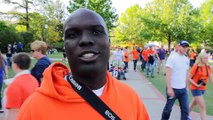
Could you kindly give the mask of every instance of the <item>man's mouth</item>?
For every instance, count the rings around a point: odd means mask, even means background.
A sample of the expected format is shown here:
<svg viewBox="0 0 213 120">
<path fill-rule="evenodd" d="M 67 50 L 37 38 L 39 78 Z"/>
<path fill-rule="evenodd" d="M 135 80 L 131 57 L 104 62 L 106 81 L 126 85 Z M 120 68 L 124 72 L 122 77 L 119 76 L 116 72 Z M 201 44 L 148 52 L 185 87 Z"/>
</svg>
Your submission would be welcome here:
<svg viewBox="0 0 213 120">
<path fill-rule="evenodd" d="M 92 53 L 85 53 L 87 54 L 83 54 L 82 57 L 85 58 L 90 58 L 94 56 L 96 54 Z"/>
<path fill-rule="evenodd" d="M 83 52 L 79 57 L 79 59 L 85 62 L 90 62 L 94 61 L 98 58 L 99 54 L 99 52 L 89 51 L 85 52 Z"/>
</svg>

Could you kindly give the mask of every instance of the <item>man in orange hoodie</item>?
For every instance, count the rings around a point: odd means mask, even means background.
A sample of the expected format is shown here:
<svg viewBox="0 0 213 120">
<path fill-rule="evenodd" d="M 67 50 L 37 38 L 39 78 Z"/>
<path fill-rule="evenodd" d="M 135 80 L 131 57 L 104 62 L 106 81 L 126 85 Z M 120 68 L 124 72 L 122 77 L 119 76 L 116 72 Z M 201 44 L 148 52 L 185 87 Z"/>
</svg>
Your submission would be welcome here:
<svg viewBox="0 0 213 120">
<path fill-rule="evenodd" d="M 65 49 L 69 64 L 72 74 L 66 66 L 60 63 L 54 63 L 46 69 L 43 75 L 43 81 L 40 88 L 26 101 L 22 107 L 17 120 L 102 120 L 106 119 L 119 120 L 149 120 L 149 117 L 145 107 L 140 98 L 134 91 L 134 90 L 123 83 L 113 78 L 107 70 L 107 65 L 109 58 L 110 52 L 109 48 L 110 44 L 106 25 L 102 17 L 95 12 L 84 8 L 80 8 L 72 13 L 65 22 L 64 27 L 64 31 Z M 110 118 L 105 117 L 101 114 L 102 106 L 98 101 L 95 108 L 89 101 L 97 100 L 98 99 L 101 101 L 114 112 L 106 111 L 103 112 Z M 95 97 L 86 96 L 87 100 L 78 92 L 84 89 L 86 93 L 93 93 Z M 119 117 L 115 117 L 110 113 L 114 113 Z M 96 107 L 100 107 L 100 111 L 96 109 Z"/>
</svg>

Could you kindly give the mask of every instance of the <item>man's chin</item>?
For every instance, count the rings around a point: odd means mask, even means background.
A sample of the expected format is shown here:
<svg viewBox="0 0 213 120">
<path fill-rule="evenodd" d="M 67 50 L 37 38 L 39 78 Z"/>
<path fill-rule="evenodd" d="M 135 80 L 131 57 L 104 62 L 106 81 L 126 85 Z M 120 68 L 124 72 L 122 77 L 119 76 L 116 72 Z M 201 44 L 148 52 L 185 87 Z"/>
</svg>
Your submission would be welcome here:
<svg viewBox="0 0 213 120">
<path fill-rule="evenodd" d="M 97 66 L 93 64 L 86 64 L 88 65 L 84 65 L 80 67 L 79 68 L 79 72 L 82 72 L 86 74 L 89 73 L 93 73 L 94 75 L 97 71 L 98 73 L 101 72 L 104 68 L 104 66 Z"/>
</svg>

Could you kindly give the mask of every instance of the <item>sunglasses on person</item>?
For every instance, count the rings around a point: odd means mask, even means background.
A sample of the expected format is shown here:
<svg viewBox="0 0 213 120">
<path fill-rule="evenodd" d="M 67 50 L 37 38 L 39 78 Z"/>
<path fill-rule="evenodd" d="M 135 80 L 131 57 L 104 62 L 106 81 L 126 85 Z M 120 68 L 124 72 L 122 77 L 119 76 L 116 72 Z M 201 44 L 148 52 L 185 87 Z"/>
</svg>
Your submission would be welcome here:
<svg viewBox="0 0 213 120">
<path fill-rule="evenodd" d="M 35 52 L 35 50 L 31 50 L 31 52 Z"/>
</svg>

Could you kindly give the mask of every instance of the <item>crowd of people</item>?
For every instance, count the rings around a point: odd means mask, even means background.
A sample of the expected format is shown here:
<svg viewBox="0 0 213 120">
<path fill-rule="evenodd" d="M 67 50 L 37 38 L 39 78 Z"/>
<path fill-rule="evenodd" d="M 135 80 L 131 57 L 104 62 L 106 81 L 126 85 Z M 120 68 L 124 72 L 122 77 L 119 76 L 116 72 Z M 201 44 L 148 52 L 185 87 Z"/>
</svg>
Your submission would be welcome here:
<svg viewBox="0 0 213 120">
<path fill-rule="evenodd" d="M 35 89 L 39 87 L 41 83 L 43 77 L 43 73 L 46 68 L 52 63 L 46 55 L 47 45 L 46 43 L 42 41 L 37 40 L 31 43 L 31 51 L 32 57 L 34 57 L 37 61 L 36 63 L 31 70 L 29 70 L 31 63 L 31 59 L 28 53 L 22 52 L 22 50 L 21 50 L 16 49 L 19 51 L 14 50 L 10 44 L 7 47 L 6 55 L 6 59 L 5 60 L 3 56 L 0 52 L 0 99 L 1 97 L 0 106 L 0 112 L 5 114 L 4 115 L 3 120 L 16 120 L 19 110 L 24 101 L 34 92 L 35 92 Z M 12 79 L 8 79 L 8 68 L 11 68 L 16 74 Z M 5 79 L 4 81 L 7 86 L 7 87 L 4 91 L 4 95 L 1 95 L 2 91 L 3 79 Z M 3 100 L 2 96 L 4 96 Z"/>
<path fill-rule="evenodd" d="M 9 68 L 11 68 L 12 62 L 12 56 L 15 54 L 23 51 L 23 44 L 20 42 L 16 43 L 15 41 L 13 44 L 8 44 L 5 49 L 6 51 L 6 57 Z"/>
<path fill-rule="evenodd" d="M 31 43 L 31 54 L 37 61 L 30 71 L 29 68 L 31 64 L 31 60 L 28 54 L 23 52 L 23 44 L 21 50 L 16 43 L 7 46 L 6 61 L 0 52 L 0 90 L 2 89 L 3 79 L 8 77 L 8 66 L 16 73 L 13 79 L 8 80 L 7 87 L 4 93 L 4 105 L 0 104 L 0 108 L 4 108 L 4 116 L 3 120 L 41 120 L 45 119 L 56 120 L 60 119 L 63 120 L 73 119 L 86 120 L 84 119 L 100 120 L 104 119 L 111 120 L 150 120 L 149 115 L 141 99 L 132 88 L 120 81 L 122 79 L 127 80 L 126 75 L 130 71 L 128 62 L 133 61 L 133 72 L 137 72 L 138 68 L 145 72 L 146 76 L 154 78 L 156 74 L 161 74 L 166 76 L 166 103 L 162 113 L 161 120 L 168 120 L 174 104 L 177 98 L 180 104 L 181 116 L 181 120 L 190 120 L 190 113 L 197 104 L 199 106 L 201 119 L 206 120 L 206 109 L 203 94 L 205 93 L 207 81 L 210 79 L 213 84 L 212 71 L 208 64 L 208 55 L 205 51 L 198 54 L 191 49 L 188 53 L 189 46 L 189 42 L 185 40 L 180 41 L 174 50 L 170 52 L 166 51 L 163 45 L 162 46 L 148 45 L 143 48 L 135 45 L 131 51 L 127 46 L 124 49 L 118 46 L 112 55 L 112 62 L 109 64 L 110 50 L 110 42 L 105 21 L 98 13 L 88 9 L 80 8 L 72 13 L 67 19 L 64 24 L 64 45 L 63 52 L 64 58 L 69 64 L 69 68 L 63 64 L 59 62 L 52 63 L 46 55 L 47 49 L 47 43 L 37 40 Z M 193 96 L 193 100 L 189 106 L 188 102 L 188 91 L 187 93 L 188 82 L 190 82 L 190 89 Z M 137 63 L 141 63 L 139 68 Z M 190 69 L 190 75 L 187 74 Z"/>
<path fill-rule="evenodd" d="M 163 44 L 161 47 L 157 46 L 149 45 L 150 46 L 146 46 L 142 49 L 141 47 L 135 46 L 134 46 L 132 51 L 127 47 L 124 48 L 124 49 L 119 46 L 117 48 L 112 55 L 112 63 L 110 67 L 110 72 L 117 71 L 117 69 L 119 69 L 121 70 L 121 74 L 127 73 L 129 69 L 128 65 L 131 59 L 133 62 L 133 69 L 136 73 L 137 71 L 137 65 L 140 60 L 141 62 L 141 67 L 140 67 L 142 71 L 146 71 L 146 76 L 148 77 L 151 75 L 152 78 L 154 78 L 154 73 L 155 66 L 157 69 L 157 74 L 160 74 L 160 70 L 165 76 L 165 62 L 167 51 L 165 50 Z M 123 72 L 125 73 L 122 73 Z M 118 74 L 119 76 L 119 73 Z"/>
<path fill-rule="evenodd" d="M 181 120 L 191 120 L 190 114 L 196 104 L 200 108 L 201 120 L 206 120 L 206 109 L 204 100 L 203 95 L 205 93 L 207 81 L 210 79 L 213 84 L 213 81 L 211 68 L 208 64 L 208 61 L 211 56 L 204 49 L 200 53 L 196 53 L 189 45 L 189 42 L 185 40 L 181 40 L 176 46 L 173 50 L 169 52 L 165 50 L 163 44 L 161 47 L 153 45 L 146 45 L 142 50 L 139 46 L 134 46 L 132 51 L 125 47 L 124 51 L 120 46 L 116 49 L 112 56 L 112 62 L 110 71 L 114 77 L 113 69 L 115 72 L 119 68 L 125 70 L 121 74 L 126 74 L 129 68 L 128 63 L 131 59 L 133 63 L 133 69 L 136 73 L 138 64 L 137 66 L 138 61 L 141 61 L 141 65 L 138 68 L 145 72 L 147 78 L 151 75 L 153 79 L 155 74 L 163 74 L 166 78 L 166 95 L 167 101 L 163 110 L 161 120 L 168 120 L 170 116 L 171 110 L 172 112 L 172 108 L 177 98 L 180 103 L 181 113 Z M 193 98 L 190 107 L 188 103 L 188 81 L 190 83 L 189 90 L 190 88 Z M 154 72 L 155 68 L 158 71 Z M 190 76 L 189 74 L 188 70 L 190 70 Z M 119 71 L 117 75 L 119 76 Z"/>
</svg>

